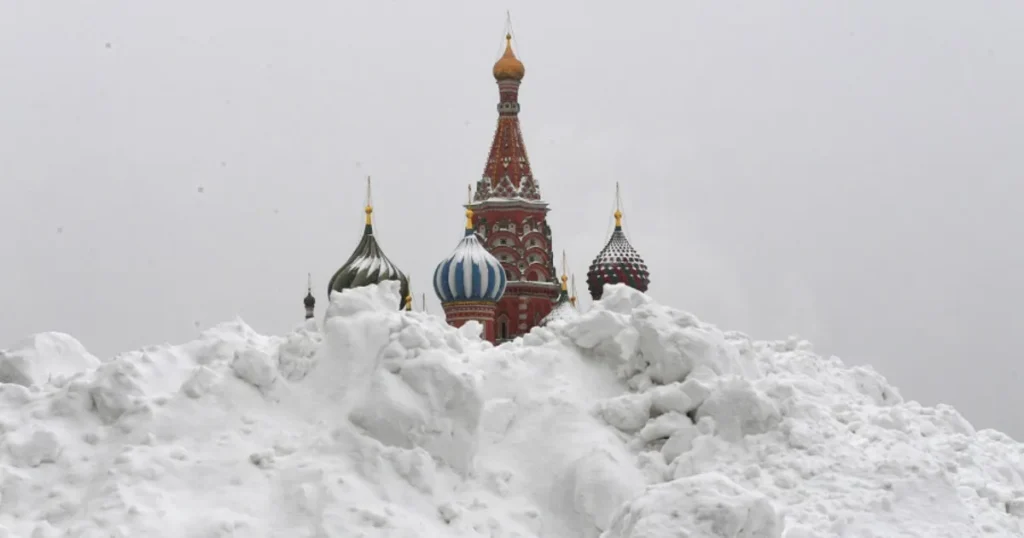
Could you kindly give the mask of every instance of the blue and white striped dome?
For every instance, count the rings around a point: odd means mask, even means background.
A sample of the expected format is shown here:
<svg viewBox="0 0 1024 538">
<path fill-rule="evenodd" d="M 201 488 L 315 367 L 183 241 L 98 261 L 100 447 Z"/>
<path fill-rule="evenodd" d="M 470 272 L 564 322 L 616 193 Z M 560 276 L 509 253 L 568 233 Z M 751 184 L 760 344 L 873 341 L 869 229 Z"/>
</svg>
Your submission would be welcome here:
<svg viewBox="0 0 1024 538">
<path fill-rule="evenodd" d="M 505 271 L 499 261 L 480 244 L 470 223 L 467 227 L 464 238 L 460 241 L 452 254 L 438 265 L 434 274 L 434 290 L 442 303 L 465 302 L 497 302 L 503 295 L 507 282 Z M 471 218 L 472 213 L 467 210 L 467 217 Z"/>
</svg>

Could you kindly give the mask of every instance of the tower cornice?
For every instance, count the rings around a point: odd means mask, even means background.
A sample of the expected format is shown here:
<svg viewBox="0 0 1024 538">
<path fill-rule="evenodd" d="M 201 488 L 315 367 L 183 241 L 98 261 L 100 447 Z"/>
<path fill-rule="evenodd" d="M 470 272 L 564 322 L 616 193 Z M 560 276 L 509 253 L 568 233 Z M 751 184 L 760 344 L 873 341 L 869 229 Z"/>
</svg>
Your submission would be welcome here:
<svg viewBox="0 0 1024 538">
<path fill-rule="evenodd" d="M 549 204 L 541 200 L 531 200 L 519 198 L 505 198 L 494 197 L 482 200 L 475 201 L 471 204 L 466 204 L 463 206 L 476 212 L 488 209 L 507 209 L 512 210 L 516 209 L 539 210 L 550 211 Z"/>
</svg>

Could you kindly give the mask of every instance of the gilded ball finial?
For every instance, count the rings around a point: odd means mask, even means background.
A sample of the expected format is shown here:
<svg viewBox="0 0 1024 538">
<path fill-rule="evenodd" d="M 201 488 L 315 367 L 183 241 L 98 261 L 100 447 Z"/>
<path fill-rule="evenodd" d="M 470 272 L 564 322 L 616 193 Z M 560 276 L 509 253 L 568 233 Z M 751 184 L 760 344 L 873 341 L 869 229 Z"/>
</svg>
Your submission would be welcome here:
<svg viewBox="0 0 1024 538">
<path fill-rule="evenodd" d="M 466 221 L 466 229 L 469 230 L 473 229 L 473 216 L 474 214 L 472 210 L 467 208 L 465 213 Z"/>
<path fill-rule="evenodd" d="M 615 222 L 615 226 L 617 227 L 621 227 L 621 223 L 623 215 L 621 211 L 617 209 L 614 213 Z"/>
<path fill-rule="evenodd" d="M 566 292 L 567 288 L 568 276 L 564 274 L 561 277 L 561 289 Z"/>
<path fill-rule="evenodd" d="M 367 225 L 371 224 L 372 222 L 371 217 L 373 210 L 372 206 L 371 205 L 367 205 L 364 209 L 365 215 L 365 221 Z"/>
<path fill-rule="evenodd" d="M 512 49 L 511 42 L 512 37 L 510 33 L 507 33 L 505 50 L 502 56 L 493 66 L 492 73 L 496 80 L 510 80 L 521 81 L 525 75 L 525 67 L 521 61 L 516 57 Z"/>
</svg>

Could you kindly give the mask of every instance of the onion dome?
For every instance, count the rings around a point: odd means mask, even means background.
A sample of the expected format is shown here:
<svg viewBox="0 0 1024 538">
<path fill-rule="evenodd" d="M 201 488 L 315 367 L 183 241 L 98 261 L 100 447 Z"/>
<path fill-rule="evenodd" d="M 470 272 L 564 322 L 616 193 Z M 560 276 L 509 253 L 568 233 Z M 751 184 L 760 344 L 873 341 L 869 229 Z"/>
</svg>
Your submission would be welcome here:
<svg viewBox="0 0 1024 538">
<path fill-rule="evenodd" d="M 520 81 L 524 78 L 525 72 L 525 67 L 523 63 L 516 58 L 511 46 L 512 34 L 506 34 L 506 45 L 505 50 L 501 58 L 494 64 L 492 72 L 495 79 L 499 81 L 506 80 L 511 80 Z"/>
<path fill-rule="evenodd" d="M 505 270 L 497 259 L 485 249 L 478 239 L 473 227 L 473 210 L 467 209 L 465 234 L 451 255 L 438 265 L 434 274 L 434 289 L 442 304 L 464 302 L 497 302 L 503 295 L 507 282 Z"/>
<path fill-rule="evenodd" d="M 574 305 L 574 298 L 570 296 L 567 285 L 569 278 L 564 271 L 565 263 L 563 254 L 563 273 L 561 277 L 561 290 L 555 305 L 552 309 L 540 322 L 540 326 L 545 326 L 552 322 L 562 320 L 569 320 L 580 316 Z"/>
<path fill-rule="evenodd" d="M 383 282 L 388 280 L 399 281 L 401 290 L 398 308 L 401 309 L 409 292 L 409 285 L 408 278 L 382 251 L 373 233 L 372 216 L 373 207 L 369 204 L 365 207 L 366 218 L 363 236 L 358 245 L 350 257 L 330 279 L 328 289 L 328 298 L 331 293 Z"/>
<path fill-rule="evenodd" d="M 642 292 L 646 292 L 649 284 L 649 274 L 646 264 L 629 242 L 622 229 L 622 212 L 617 208 L 614 214 L 615 220 L 615 228 L 608 242 L 592 262 L 587 275 L 588 288 L 592 297 L 595 301 L 600 300 L 605 284 L 623 283 Z"/>
<path fill-rule="evenodd" d="M 304 298 L 303 302 L 305 309 L 305 319 L 310 319 L 314 317 L 315 303 L 315 299 L 311 293 L 312 287 L 311 276 L 312 275 L 308 274 L 307 296 Z"/>
</svg>

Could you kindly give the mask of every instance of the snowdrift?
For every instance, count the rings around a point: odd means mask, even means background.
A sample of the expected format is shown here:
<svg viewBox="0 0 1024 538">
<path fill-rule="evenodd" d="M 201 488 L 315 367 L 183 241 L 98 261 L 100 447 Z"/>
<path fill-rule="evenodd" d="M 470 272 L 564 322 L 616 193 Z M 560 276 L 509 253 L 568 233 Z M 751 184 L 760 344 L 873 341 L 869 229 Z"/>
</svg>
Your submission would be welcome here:
<svg viewBox="0 0 1024 538">
<path fill-rule="evenodd" d="M 815 355 L 806 341 L 757 342 L 737 332 L 725 332 L 623 286 L 608 286 L 602 302 L 576 320 L 560 321 L 498 348 L 480 340 L 478 324 L 455 329 L 422 312 L 394 312 L 398 288 L 389 283 L 336 294 L 320 327 L 310 321 L 284 337 L 260 336 L 239 319 L 210 329 L 188 344 L 145 348 L 100 361 L 68 335 L 39 334 L 0 354 L 0 537 L 359 537 L 750 538 L 1023 536 L 1024 498 L 1020 444 L 995 431 L 977 431 L 950 406 L 925 407 L 904 398 L 874 370 Z"/>
</svg>

